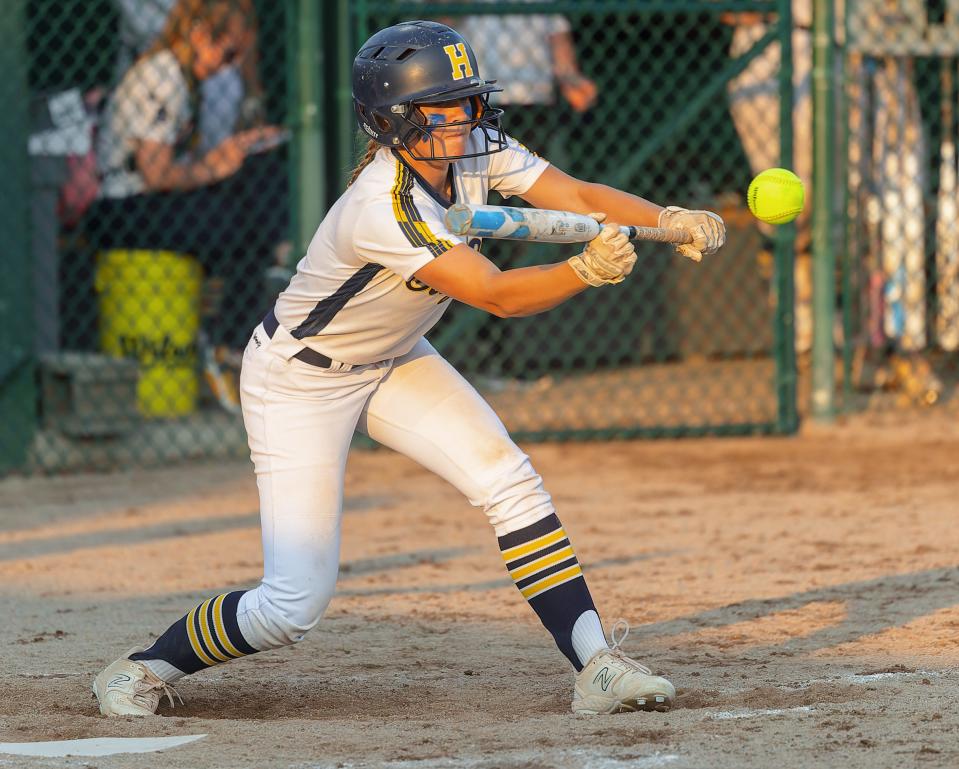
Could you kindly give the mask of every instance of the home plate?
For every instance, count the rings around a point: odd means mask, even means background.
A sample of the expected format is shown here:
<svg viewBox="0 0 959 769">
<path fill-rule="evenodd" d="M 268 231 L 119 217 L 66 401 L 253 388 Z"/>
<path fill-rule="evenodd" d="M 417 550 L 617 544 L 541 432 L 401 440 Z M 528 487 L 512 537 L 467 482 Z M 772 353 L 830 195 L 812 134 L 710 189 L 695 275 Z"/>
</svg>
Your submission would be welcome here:
<svg viewBox="0 0 959 769">
<path fill-rule="evenodd" d="M 0 743 L 0 753 L 42 757 L 90 756 L 105 756 L 126 753 L 143 753 L 154 752 L 184 745 L 205 738 L 206 734 L 195 735 L 148 738 L 98 738 L 58 741 L 15 743 Z"/>
</svg>

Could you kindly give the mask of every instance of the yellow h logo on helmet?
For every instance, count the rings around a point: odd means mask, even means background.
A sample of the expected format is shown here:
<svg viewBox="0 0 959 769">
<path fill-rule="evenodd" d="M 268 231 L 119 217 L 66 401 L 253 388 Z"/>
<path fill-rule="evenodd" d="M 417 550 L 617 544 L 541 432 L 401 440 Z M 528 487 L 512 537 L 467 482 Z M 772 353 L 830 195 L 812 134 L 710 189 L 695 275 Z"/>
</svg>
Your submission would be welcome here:
<svg viewBox="0 0 959 769">
<path fill-rule="evenodd" d="M 472 77 L 474 74 L 464 43 L 457 43 L 444 46 L 444 50 L 450 60 L 452 68 L 452 76 L 455 81 L 466 77 Z"/>
</svg>

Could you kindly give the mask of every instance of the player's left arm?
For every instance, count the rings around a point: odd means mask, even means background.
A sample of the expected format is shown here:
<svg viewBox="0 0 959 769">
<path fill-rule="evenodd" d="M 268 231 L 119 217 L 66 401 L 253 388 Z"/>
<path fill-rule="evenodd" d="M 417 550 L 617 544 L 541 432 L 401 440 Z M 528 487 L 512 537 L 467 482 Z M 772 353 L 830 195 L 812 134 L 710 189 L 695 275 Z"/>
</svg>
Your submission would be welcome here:
<svg viewBox="0 0 959 769">
<path fill-rule="evenodd" d="M 536 208 L 570 211 L 583 214 L 595 212 L 607 213 L 608 220 L 631 225 L 685 229 L 693 236 L 692 243 L 677 246 L 676 251 L 698 262 L 704 254 L 712 254 L 725 243 L 725 227 L 722 219 L 716 213 L 705 211 L 692 211 L 672 206 L 665 208 L 636 195 L 602 184 L 577 179 L 550 165 L 521 197 Z"/>
</svg>

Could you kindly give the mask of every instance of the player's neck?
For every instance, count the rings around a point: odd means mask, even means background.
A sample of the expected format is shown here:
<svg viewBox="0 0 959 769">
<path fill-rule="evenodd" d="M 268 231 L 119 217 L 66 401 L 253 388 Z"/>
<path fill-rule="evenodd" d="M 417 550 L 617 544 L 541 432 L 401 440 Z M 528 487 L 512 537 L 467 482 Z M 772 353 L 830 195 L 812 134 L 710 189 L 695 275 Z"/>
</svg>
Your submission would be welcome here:
<svg viewBox="0 0 959 769">
<path fill-rule="evenodd" d="M 405 163 L 411 168 L 439 195 L 446 198 L 450 198 L 449 175 L 450 161 L 435 161 L 419 160 L 412 158 L 408 152 L 400 150 L 401 154 Z"/>
</svg>

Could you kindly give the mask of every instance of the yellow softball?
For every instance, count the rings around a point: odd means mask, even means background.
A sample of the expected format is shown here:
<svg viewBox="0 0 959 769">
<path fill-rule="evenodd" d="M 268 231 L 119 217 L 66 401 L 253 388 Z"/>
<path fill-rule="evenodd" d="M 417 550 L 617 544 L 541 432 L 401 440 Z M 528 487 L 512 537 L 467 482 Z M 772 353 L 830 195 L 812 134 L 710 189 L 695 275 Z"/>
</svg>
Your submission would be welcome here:
<svg viewBox="0 0 959 769">
<path fill-rule="evenodd" d="M 805 192 L 803 183 L 797 175 L 787 169 L 779 168 L 772 168 L 761 172 L 750 183 L 747 195 L 748 206 L 753 215 L 762 221 L 772 224 L 785 224 L 795 219 L 803 209 Z"/>
</svg>

